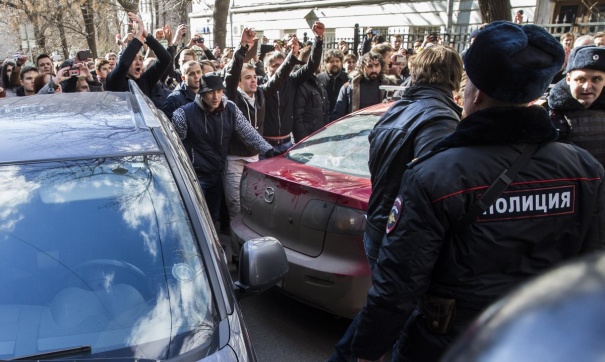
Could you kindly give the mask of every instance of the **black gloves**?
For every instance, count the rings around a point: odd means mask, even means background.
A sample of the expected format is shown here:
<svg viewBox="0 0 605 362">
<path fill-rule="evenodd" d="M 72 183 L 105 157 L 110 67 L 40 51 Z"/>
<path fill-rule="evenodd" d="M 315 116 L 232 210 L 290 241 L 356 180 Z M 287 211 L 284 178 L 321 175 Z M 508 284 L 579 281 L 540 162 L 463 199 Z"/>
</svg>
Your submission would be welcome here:
<svg viewBox="0 0 605 362">
<path fill-rule="evenodd" d="M 271 158 L 275 156 L 280 155 L 284 153 L 283 151 L 279 151 L 273 148 L 271 149 L 269 149 L 264 155 L 265 158 Z"/>
</svg>

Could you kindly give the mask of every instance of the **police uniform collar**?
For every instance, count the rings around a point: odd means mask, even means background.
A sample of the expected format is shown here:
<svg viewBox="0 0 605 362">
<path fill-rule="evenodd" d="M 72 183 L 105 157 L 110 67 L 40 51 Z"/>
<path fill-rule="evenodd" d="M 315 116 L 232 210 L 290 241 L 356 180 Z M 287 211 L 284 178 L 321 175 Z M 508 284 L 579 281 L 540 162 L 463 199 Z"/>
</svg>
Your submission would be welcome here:
<svg viewBox="0 0 605 362">
<path fill-rule="evenodd" d="M 551 90 L 548 97 L 548 107 L 554 110 L 580 110 L 585 108 L 572 96 L 569 86 L 564 78 L 555 85 Z M 588 109 L 599 110 L 605 110 L 605 91 L 602 91 L 598 98 L 596 100 Z"/>
<path fill-rule="evenodd" d="M 461 121 L 454 132 L 439 142 L 433 149 L 461 147 L 475 145 L 483 145 L 535 143 L 542 143 L 556 140 L 558 136 L 557 130 L 551 123 L 547 112 L 543 107 L 537 106 L 511 107 L 503 108 L 495 107 L 478 111 L 468 116 Z"/>
</svg>

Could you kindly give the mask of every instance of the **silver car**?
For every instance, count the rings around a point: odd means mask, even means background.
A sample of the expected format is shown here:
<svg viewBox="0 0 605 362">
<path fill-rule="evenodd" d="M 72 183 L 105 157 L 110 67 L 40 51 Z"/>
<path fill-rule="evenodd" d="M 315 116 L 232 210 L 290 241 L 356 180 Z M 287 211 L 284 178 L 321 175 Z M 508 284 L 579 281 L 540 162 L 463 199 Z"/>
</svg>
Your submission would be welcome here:
<svg viewBox="0 0 605 362">
<path fill-rule="evenodd" d="M 36 360 L 54 358 L 64 360 L 100 359 L 109 360 L 254 361 L 255 357 L 237 302 L 237 297 L 273 286 L 288 271 L 285 253 L 277 240 L 266 238 L 251 241 L 244 246 L 240 267 L 240 279 L 236 284 L 231 281 L 225 258 L 192 167 L 178 138 L 167 120 L 132 83 L 134 93 L 79 93 L 10 98 L 0 102 L 0 359 Z"/>
</svg>

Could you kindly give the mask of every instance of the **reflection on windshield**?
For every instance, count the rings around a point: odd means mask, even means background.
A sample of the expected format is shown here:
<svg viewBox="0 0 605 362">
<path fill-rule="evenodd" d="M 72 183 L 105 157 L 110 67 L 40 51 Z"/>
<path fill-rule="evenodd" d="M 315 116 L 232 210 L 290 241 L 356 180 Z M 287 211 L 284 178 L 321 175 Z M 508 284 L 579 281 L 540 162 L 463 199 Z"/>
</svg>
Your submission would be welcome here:
<svg viewBox="0 0 605 362">
<path fill-rule="evenodd" d="M 297 145 L 294 149 L 290 150 L 287 156 L 291 160 L 324 169 L 362 177 L 370 178 L 368 166 L 369 154 L 369 145 L 368 136 L 380 116 L 364 114 L 351 117 L 335 123 Z"/>
<path fill-rule="evenodd" d="M 104 356 L 164 359 L 210 343 L 217 321 L 208 280 L 183 204 L 166 162 L 162 156 L 140 156 L 134 157 L 5 166 L 0 166 L 0 278 L 3 291 L 0 295 L 0 322 L 3 328 L 0 343 L 0 360 L 81 345 L 92 345 L 92 354 L 107 352 Z"/>
</svg>

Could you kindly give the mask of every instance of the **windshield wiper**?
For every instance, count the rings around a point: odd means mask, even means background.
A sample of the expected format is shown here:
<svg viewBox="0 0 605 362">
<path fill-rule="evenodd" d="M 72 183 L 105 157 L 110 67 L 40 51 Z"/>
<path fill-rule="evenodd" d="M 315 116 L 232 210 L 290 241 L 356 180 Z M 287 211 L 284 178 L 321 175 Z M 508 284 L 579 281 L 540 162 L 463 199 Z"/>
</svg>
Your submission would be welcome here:
<svg viewBox="0 0 605 362">
<path fill-rule="evenodd" d="M 90 345 L 83 345 L 83 346 L 61 349 L 49 352 L 45 352 L 11 359 L 12 360 L 36 360 L 47 359 L 72 355 L 87 354 L 91 353 L 92 349 Z"/>
</svg>

